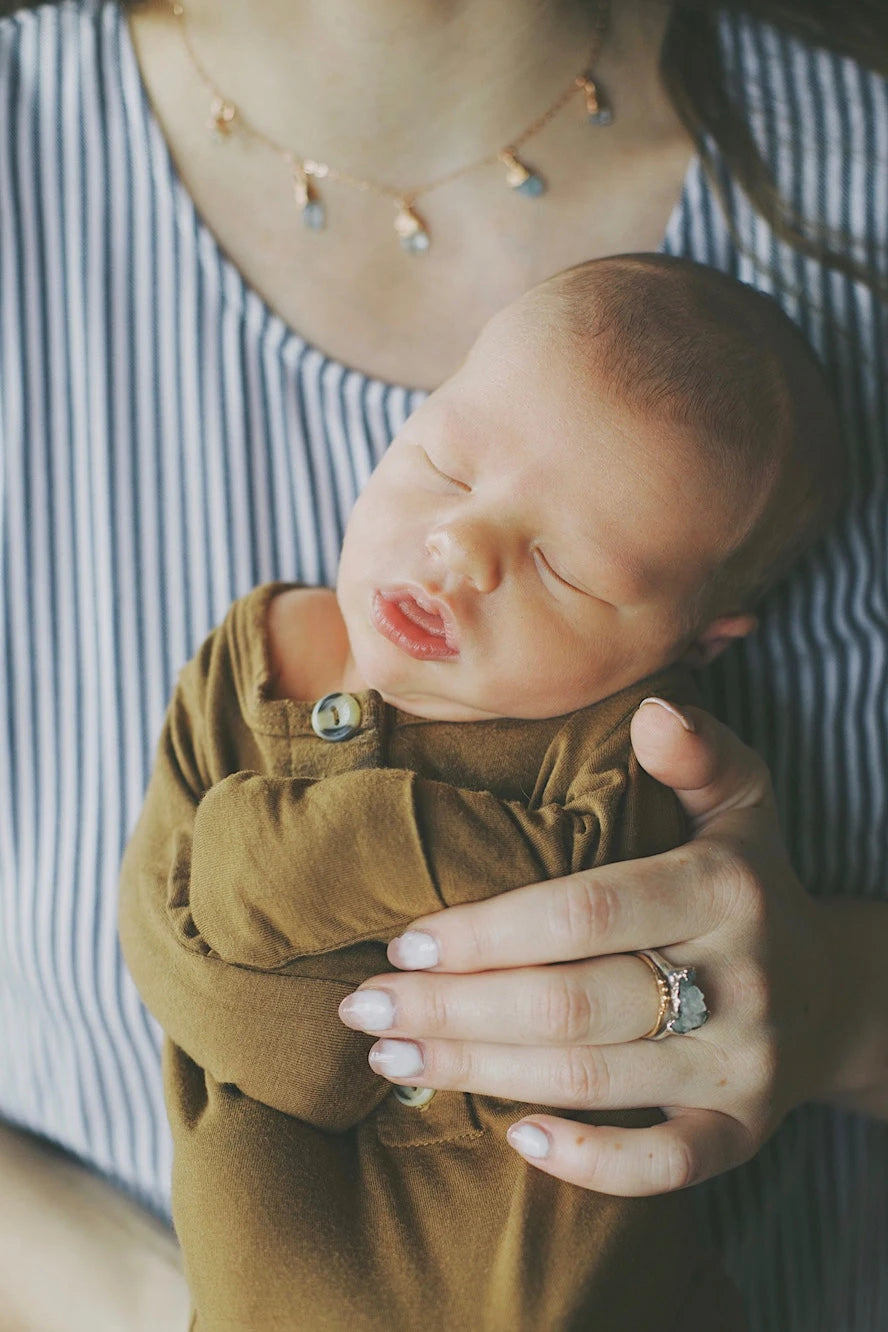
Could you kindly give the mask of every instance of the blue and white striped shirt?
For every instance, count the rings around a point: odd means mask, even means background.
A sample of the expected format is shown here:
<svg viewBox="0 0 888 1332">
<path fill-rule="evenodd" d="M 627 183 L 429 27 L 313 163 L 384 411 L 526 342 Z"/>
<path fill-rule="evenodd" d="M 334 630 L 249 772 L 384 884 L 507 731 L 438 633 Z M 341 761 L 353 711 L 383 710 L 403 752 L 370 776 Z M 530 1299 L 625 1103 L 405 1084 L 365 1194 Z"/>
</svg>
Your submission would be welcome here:
<svg viewBox="0 0 888 1332">
<path fill-rule="evenodd" d="M 332 582 L 344 521 L 357 492 L 394 432 L 424 395 L 368 378 L 321 355 L 272 313 L 221 252 L 181 184 L 145 95 L 122 13 L 114 0 L 69 0 L 0 20 L 0 697 L 0 1115 L 56 1140 L 165 1212 L 171 1161 L 159 1072 L 160 1037 L 122 967 L 115 934 L 117 863 L 139 807 L 167 697 L 178 669 L 235 597 L 271 577 Z M 725 173 L 734 237 L 699 162 L 692 163 L 663 248 L 710 263 L 776 295 L 830 365 L 847 428 L 853 489 L 836 530 L 771 598 L 756 639 L 731 652 L 710 678 L 711 704 L 769 759 L 795 864 L 812 891 L 876 897 L 888 893 L 885 821 L 888 766 L 888 315 L 868 290 L 781 245 Z M 811 1106 L 795 1113 L 753 1163 L 708 1187 L 704 1198 L 748 1297 L 754 1329 L 770 1332 L 876 1332 L 888 1325 L 888 1129 L 862 1119 Z M 814 52 L 748 20 L 723 18 L 724 54 L 749 121 L 789 200 L 857 242 L 857 255 L 888 276 L 888 86 L 850 61 Z"/>
</svg>

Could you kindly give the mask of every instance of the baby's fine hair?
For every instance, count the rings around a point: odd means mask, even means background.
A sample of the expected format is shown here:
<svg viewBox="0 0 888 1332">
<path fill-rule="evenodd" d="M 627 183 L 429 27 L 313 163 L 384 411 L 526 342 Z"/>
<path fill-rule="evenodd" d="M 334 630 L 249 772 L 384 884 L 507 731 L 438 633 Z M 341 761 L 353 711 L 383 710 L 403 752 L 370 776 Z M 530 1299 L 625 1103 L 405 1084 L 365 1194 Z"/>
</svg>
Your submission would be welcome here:
<svg viewBox="0 0 888 1332">
<path fill-rule="evenodd" d="M 714 465 L 714 485 L 749 509 L 749 525 L 736 548 L 708 582 L 704 595 L 709 610 L 719 613 L 737 612 L 751 607 L 823 529 L 838 505 L 844 473 L 840 426 L 822 366 L 797 327 L 771 298 L 713 269 L 688 260 L 657 254 L 635 254 L 590 261 L 562 272 L 535 289 L 531 296 L 544 302 L 577 344 L 593 353 L 617 399 L 644 416 L 684 432 Z"/>
</svg>

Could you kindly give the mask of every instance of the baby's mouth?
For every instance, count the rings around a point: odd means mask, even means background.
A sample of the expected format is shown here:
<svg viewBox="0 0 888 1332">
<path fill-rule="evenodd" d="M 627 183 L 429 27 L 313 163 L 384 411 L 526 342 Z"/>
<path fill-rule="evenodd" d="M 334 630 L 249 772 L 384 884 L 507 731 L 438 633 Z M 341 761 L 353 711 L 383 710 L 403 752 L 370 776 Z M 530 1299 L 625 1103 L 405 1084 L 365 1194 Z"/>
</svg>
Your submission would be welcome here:
<svg viewBox="0 0 888 1332">
<path fill-rule="evenodd" d="M 431 634 L 446 637 L 446 630 L 443 618 L 438 612 L 428 610 L 414 596 L 406 595 L 398 598 L 396 603 L 404 615 Z"/>
<path fill-rule="evenodd" d="M 459 655 L 452 615 L 442 603 L 418 589 L 402 587 L 375 592 L 371 609 L 371 619 L 376 629 L 408 655 L 425 660 L 452 660 Z"/>
</svg>

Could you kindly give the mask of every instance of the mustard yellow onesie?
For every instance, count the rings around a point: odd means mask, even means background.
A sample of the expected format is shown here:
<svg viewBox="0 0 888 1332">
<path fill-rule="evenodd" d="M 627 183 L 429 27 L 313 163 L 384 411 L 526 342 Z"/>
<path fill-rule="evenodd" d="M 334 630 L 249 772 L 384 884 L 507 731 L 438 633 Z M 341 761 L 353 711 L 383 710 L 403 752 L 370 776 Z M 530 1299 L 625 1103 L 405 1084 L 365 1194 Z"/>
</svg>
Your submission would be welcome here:
<svg viewBox="0 0 888 1332">
<path fill-rule="evenodd" d="M 505 1130 L 527 1107 L 487 1097 L 440 1091 L 422 1109 L 406 1104 L 366 1064 L 370 1040 L 338 1022 L 337 1004 L 364 979 L 387 968 L 385 943 L 419 915 L 612 860 L 662 851 L 685 838 L 677 801 L 637 766 L 628 743 L 630 717 L 646 693 L 686 700 L 692 686 L 672 670 L 570 716 L 538 721 L 431 722 L 393 709 L 371 691 L 327 713 L 327 735 L 339 721 L 343 739 L 322 738 L 311 726 L 312 704 L 271 698 L 265 625 L 273 584 L 239 601 L 182 674 L 166 720 L 147 800 L 123 862 L 120 926 L 126 958 L 146 1002 L 166 1030 L 165 1086 L 175 1146 L 173 1205 L 199 1332 L 379 1332 L 397 1327 L 409 1332 L 547 1332 L 551 1329 L 670 1332 L 688 1319 L 700 1330 L 743 1328 L 733 1289 L 694 1241 L 683 1198 L 615 1199 L 562 1183 L 526 1165 L 505 1142 Z M 574 1116 L 587 1122 L 652 1123 L 655 1112 Z"/>
</svg>

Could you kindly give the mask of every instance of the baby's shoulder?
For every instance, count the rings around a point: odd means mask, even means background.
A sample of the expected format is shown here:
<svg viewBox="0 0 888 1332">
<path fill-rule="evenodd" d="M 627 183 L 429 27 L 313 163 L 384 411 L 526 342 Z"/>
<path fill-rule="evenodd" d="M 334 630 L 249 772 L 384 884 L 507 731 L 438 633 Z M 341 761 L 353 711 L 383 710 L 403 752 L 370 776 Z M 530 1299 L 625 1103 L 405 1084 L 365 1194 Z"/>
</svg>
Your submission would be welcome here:
<svg viewBox="0 0 888 1332">
<path fill-rule="evenodd" d="M 232 604 L 221 623 L 212 630 L 179 677 L 175 699 L 191 715 L 207 723 L 224 715 L 239 714 L 252 725 L 257 720 L 257 712 L 271 701 L 285 699 L 308 702 L 329 691 L 331 678 L 336 679 L 335 666 L 348 651 L 347 637 L 334 592 L 327 588 L 312 588 L 286 583 L 269 583 L 256 588 Z"/>
<path fill-rule="evenodd" d="M 348 653 L 347 634 L 335 594 L 329 587 L 289 587 L 281 590 L 268 601 L 264 630 L 269 671 L 268 697 L 310 701 L 326 691 L 330 680 Z"/>
</svg>

